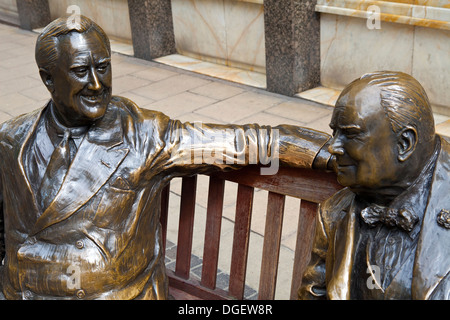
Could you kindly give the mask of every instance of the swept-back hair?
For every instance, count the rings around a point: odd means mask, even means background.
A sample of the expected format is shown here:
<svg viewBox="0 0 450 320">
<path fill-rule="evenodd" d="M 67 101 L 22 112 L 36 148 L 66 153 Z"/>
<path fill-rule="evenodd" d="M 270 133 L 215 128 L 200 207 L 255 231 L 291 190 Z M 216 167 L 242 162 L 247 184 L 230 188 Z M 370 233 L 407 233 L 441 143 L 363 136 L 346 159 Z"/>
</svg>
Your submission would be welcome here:
<svg viewBox="0 0 450 320">
<path fill-rule="evenodd" d="M 59 38 L 72 32 L 85 33 L 92 31 L 96 31 L 104 42 L 108 50 L 109 54 L 111 54 L 110 42 L 108 37 L 101 27 L 90 19 L 80 14 L 74 22 L 73 17 L 62 17 L 55 20 L 46 27 L 44 29 L 37 39 L 35 51 L 35 58 L 39 68 L 45 68 L 51 71 L 56 64 L 58 59 L 58 46 Z"/>
<path fill-rule="evenodd" d="M 424 142 L 428 142 L 434 139 L 435 131 L 435 126 L 432 108 L 425 90 L 419 82 L 411 76 L 405 73 L 389 71 L 376 71 L 378 72 L 368 73 L 357 79 L 347 86 L 341 94 L 342 97 L 351 90 L 357 83 L 364 82 L 368 86 L 375 86 L 380 88 L 381 104 L 386 115 L 390 122 L 393 131 L 397 133 L 407 127 L 412 127 L 416 129 L 419 134 L 419 139 Z"/>
</svg>

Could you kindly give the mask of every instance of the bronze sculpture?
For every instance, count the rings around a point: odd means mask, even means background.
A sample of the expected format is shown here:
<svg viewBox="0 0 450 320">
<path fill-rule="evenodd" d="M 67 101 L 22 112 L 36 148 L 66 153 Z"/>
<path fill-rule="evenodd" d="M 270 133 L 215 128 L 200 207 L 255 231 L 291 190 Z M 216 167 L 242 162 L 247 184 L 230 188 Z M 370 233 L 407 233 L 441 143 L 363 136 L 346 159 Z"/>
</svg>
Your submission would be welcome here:
<svg viewBox="0 0 450 320">
<path fill-rule="evenodd" d="M 2 295 L 7 299 L 167 299 L 168 287 L 161 247 L 159 215 L 161 190 L 174 177 L 238 168 L 254 159 L 265 164 L 276 155 L 281 164 L 302 167 L 327 168 L 329 155 L 324 147 L 329 139 L 328 135 L 308 129 L 293 126 L 265 127 L 257 125 L 197 125 L 173 120 L 158 112 L 140 109 L 127 98 L 111 96 L 111 51 L 108 38 L 99 26 L 83 16 L 75 23 L 68 24 L 66 18 L 57 19 L 43 30 L 36 43 L 36 59 L 41 77 L 53 99 L 43 108 L 0 125 L 1 212 L 0 257 L 4 262 L 1 278 Z"/>
<path fill-rule="evenodd" d="M 335 168 L 339 183 L 346 187 L 321 205 L 317 217 L 316 231 L 310 264 L 304 274 L 303 283 L 299 291 L 300 299 L 450 299 L 450 230 L 449 217 L 450 199 L 448 195 L 450 184 L 450 144 L 435 133 L 433 114 L 425 91 L 415 79 L 405 73 L 385 71 L 367 74 L 348 85 L 339 97 L 330 125 L 334 132 L 329 149 L 336 159 Z"/>
</svg>

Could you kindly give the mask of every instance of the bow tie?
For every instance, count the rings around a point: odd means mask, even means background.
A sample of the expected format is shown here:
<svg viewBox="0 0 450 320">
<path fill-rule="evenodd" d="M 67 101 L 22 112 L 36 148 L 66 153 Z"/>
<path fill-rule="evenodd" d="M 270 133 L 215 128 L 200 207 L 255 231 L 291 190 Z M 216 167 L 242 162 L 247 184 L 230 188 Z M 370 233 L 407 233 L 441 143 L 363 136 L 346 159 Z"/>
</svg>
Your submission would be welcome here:
<svg viewBox="0 0 450 320">
<path fill-rule="evenodd" d="M 411 232 L 417 222 L 418 222 L 419 218 L 415 215 L 409 211 L 404 209 L 394 209 L 377 205 L 373 205 L 368 207 L 361 211 L 361 217 L 369 226 L 374 227 L 377 223 L 382 223 L 388 226 L 394 227 L 395 226 L 403 229 L 408 232 Z"/>
</svg>

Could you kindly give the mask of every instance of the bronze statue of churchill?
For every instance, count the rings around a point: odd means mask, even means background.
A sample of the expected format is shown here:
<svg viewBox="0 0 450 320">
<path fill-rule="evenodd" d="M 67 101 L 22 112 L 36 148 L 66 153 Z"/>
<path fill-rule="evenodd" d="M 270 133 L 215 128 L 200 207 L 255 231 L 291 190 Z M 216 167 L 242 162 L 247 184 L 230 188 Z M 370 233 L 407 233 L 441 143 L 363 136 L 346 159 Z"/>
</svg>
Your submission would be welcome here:
<svg viewBox="0 0 450 320">
<path fill-rule="evenodd" d="M 108 38 L 98 25 L 81 15 L 79 23 L 69 25 L 66 18 L 57 19 L 45 28 L 37 40 L 36 59 L 41 77 L 52 98 L 46 106 L 29 114 L 10 120 L 0 126 L 0 226 L 0 255 L 4 263 L 1 273 L 2 294 L 7 299 L 167 299 L 168 287 L 161 247 L 160 225 L 159 220 L 160 192 L 172 177 L 236 168 L 248 163 L 249 150 L 258 150 L 259 160 L 271 156 L 276 130 L 280 164 L 303 167 L 327 167 L 328 154 L 323 147 L 329 139 L 328 135 L 311 130 L 292 126 L 264 127 L 257 125 L 238 126 L 204 125 L 200 127 L 170 119 L 162 113 L 141 109 L 128 99 L 112 96 L 111 50 Z M 215 149 L 215 157 L 234 158 L 244 155 L 244 164 L 210 163 L 194 156 Z M 202 139 L 222 131 L 227 131 L 226 140 Z M 79 285 L 74 285 L 72 276 L 79 273 Z M 216 154 L 219 149 L 224 149 L 223 154 Z"/>
<path fill-rule="evenodd" d="M 322 299 L 439 300 L 450 299 L 450 143 L 435 133 L 433 113 L 425 90 L 416 79 L 402 72 L 381 71 L 366 74 L 349 84 L 343 91 L 337 101 L 330 126 L 334 131 L 329 150 L 336 158 L 335 169 L 339 183 L 346 187 L 322 204 L 317 216 L 316 231 L 310 264 L 306 270 L 299 293 L 300 299 Z"/>
</svg>

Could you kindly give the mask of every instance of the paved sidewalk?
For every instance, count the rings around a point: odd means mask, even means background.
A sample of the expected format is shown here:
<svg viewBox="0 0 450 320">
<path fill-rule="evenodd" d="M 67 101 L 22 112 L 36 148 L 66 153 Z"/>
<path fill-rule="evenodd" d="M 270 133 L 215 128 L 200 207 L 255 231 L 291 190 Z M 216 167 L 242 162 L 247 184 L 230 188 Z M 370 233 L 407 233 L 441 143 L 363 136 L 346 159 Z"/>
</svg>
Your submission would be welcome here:
<svg viewBox="0 0 450 320">
<path fill-rule="evenodd" d="M 257 123 L 270 125 L 291 124 L 310 127 L 330 134 L 329 124 L 333 108 L 297 98 L 293 98 L 270 93 L 262 90 L 185 71 L 157 63 L 145 61 L 114 53 L 112 65 L 113 69 L 113 94 L 127 97 L 143 108 L 161 111 L 172 118 L 188 121 L 243 124 L 248 123 Z M 34 58 L 34 48 L 37 34 L 0 24 L 0 123 L 19 115 L 42 107 L 48 100 L 50 96 L 40 79 Z M 282 266 L 279 271 L 278 281 L 281 286 L 276 295 L 276 299 L 288 299 L 294 252 L 299 200 L 287 198 L 280 258 Z M 219 269 L 226 273 L 230 267 L 232 236 L 236 188 L 235 184 L 227 183 L 222 230 L 221 250 L 226 252 L 219 257 Z M 267 193 L 260 191 L 255 193 L 249 261 L 259 261 L 262 254 L 262 236 L 264 232 Z M 208 183 L 206 176 L 199 179 L 194 237 L 193 254 L 201 258 L 202 254 Z M 172 190 L 170 204 L 171 212 L 168 229 L 168 240 L 176 245 L 177 237 L 176 223 L 181 189 L 180 179 L 172 181 Z M 258 273 L 260 265 L 249 266 L 247 281 L 249 287 L 258 288 Z M 438 122 L 448 121 L 449 117 L 437 116 Z M 254 297 L 256 293 L 250 289 L 249 298 Z"/>
<path fill-rule="evenodd" d="M 236 84 L 178 69 L 157 63 L 145 61 L 114 53 L 112 65 L 113 69 L 113 94 L 124 96 L 131 99 L 141 107 L 161 111 L 171 117 L 186 121 L 196 121 L 240 124 L 257 122 L 263 124 L 273 125 L 285 123 L 289 124 L 304 125 L 329 132 L 328 125 L 332 110 L 330 107 L 324 107 L 297 99 L 269 93 L 263 90 Z M 34 57 L 34 48 L 37 34 L 0 24 L 0 123 L 20 114 L 29 112 L 44 105 L 50 96 L 40 79 Z"/>
</svg>

